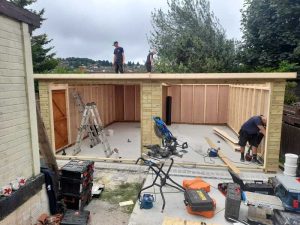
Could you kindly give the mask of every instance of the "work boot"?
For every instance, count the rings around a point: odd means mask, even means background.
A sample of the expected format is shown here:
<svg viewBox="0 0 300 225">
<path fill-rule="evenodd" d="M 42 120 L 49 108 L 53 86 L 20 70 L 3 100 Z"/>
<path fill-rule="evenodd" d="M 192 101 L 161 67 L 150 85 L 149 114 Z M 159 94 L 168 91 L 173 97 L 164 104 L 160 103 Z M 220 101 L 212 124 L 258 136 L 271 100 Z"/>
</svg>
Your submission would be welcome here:
<svg viewBox="0 0 300 225">
<path fill-rule="evenodd" d="M 256 164 L 260 164 L 260 163 L 257 159 L 256 157 L 253 157 L 251 161 L 251 162 Z"/>
<path fill-rule="evenodd" d="M 240 161 L 243 162 L 245 161 L 244 154 L 245 153 L 241 153 L 241 156 Z"/>
</svg>

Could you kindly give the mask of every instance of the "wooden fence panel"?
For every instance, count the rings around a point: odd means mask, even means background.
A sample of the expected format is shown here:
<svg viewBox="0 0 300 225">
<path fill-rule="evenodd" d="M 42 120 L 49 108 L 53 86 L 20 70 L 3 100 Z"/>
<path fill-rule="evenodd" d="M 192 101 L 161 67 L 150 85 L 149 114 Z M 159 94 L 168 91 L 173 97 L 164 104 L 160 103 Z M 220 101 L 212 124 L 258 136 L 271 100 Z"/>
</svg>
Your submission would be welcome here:
<svg viewBox="0 0 300 225">
<path fill-rule="evenodd" d="M 286 123 L 284 123 L 282 124 L 281 143 L 280 154 L 283 158 L 284 156 L 284 154 L 289 153 L 300 155 L 300 128 Z"/>
</svg>

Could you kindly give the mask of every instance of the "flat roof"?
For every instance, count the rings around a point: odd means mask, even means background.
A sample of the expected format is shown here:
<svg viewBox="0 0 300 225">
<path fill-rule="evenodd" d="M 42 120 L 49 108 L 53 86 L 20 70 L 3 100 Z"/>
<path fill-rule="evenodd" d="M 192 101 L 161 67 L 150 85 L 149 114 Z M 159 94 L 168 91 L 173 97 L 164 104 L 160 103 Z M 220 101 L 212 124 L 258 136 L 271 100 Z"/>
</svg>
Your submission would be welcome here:
<svg viewBox="0 0 300 225">
<path fill-rule="evenodd" d="M 239 79 L 252 80 L 265 80 L 288 79 L 294 79 L 298 76 L 296 72 L 282 73 L 273 72 L 275 73 L 193 73 L 169 74 L 171 73 L 166 74 L 162 73 L 158 74 L 152 73 L 139 73 L 117 74 L 112 73 L 108 74 L 103 73 L 83 74 L 33 74 L 34 79 L 39 80 L 220 80 L 235 80 Z"/>
<path fill-rule="evenodd" d="M 28 24 L 31 26 L 36 27 L 40 27 L 40 17 L 26 9 L 19 7 L 13 3 L 5 0 L 0 0 L 0 15 L 4 15 L 8 17 Z"/>
</svg>

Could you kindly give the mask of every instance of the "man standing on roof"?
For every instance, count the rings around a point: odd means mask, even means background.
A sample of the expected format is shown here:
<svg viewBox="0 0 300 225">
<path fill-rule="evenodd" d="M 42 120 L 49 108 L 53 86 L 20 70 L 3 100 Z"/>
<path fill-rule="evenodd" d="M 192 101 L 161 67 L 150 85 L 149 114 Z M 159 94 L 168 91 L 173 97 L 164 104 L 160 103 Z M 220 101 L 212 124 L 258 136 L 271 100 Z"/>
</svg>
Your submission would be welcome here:
<svg viewBox="0 0 300 225">
<path fill-rule="evenodd" d="M 123 66 L 125 63 L 125 59 L 124 50 L 123 48 L 119 46 L 118 41 L 115 41 L 113 44 L 114 48 L 115 47 L 114 51 L 113 64 L 115 71 L 115 73 L 124 73 L 124 69 Z"/>
<path fill-rule="evenodd" d="M 257 149 L 262 139 L 266 134 L 266 130 L 267 118 L 262 115 L 258 116 L 254 116 L 252 117 L 243 124 L 239 132 L 239 143 L 240 147 L 241 157 L 240 161 L 244 162 L 245 158 L 244 157 L 245 147 L 248 141 L 251 147 L 252 145 L 252 162 L 257 163 L 258 163 L 257 156 Z"/>
<path fill-rule="evenodd" d="M 152 52 L 151 50 L 147 56 L 146 62 L 145 64 L 147 72 L 150 72 L 148 73 L 152 72 L 153 67 L 154 65 L 154 61 L 153 56 L 157 53 L 156 50 L 152 50 Z"/>
</svg>

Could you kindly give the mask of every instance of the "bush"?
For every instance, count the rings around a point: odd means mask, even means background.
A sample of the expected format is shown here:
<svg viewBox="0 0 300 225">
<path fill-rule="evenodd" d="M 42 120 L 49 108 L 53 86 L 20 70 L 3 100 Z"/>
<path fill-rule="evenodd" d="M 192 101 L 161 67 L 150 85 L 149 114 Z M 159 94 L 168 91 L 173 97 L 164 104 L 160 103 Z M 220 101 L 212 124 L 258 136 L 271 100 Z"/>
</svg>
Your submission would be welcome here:
<svg viewBox="0 0 300 225">
<path fill-rule="evenodd" d="M 298 101 L 298 97 L 295 95 L 294 90 L 297 85 L 297 83 L 295 82 L 287 82 L 286 85 L 286 89 L 285 94 L 284 103 L 288 105 L 291 105 L 297 102 Z"/>
</svg>

